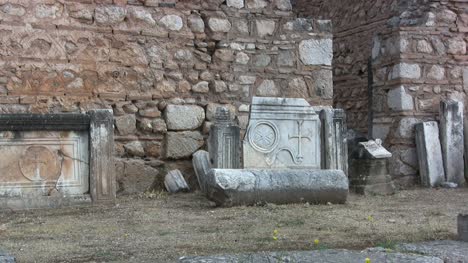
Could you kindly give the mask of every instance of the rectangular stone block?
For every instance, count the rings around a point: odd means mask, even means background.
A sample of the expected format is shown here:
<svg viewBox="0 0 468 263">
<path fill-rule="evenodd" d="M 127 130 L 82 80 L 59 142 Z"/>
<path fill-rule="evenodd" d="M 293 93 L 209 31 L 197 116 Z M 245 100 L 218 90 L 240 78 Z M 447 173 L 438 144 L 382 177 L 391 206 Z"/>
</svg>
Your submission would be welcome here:
<svg viewBox="0 0 468 263">
<path fill-rule="evenodd" d="M 346 116 L 344 111 L 340 109 L 325 109 L 320 112 L 320 116 L 322 128 L 322 169 L 328 169 L 341 170 L 348 174 L 348 156 L 347 143 L 345 134 L 346 130 Z"/>
<path fill-rule="evenodd" d="M 444 165 L 446 181 L 458 184 L 460 186 L 465 185 L 464 168 L 464 145 L 463 122 L 463 103 L 455 100 L 448 100 L 440 102 L 440 139 L 442 150 L 442 156 Z"/>
<path fill-rule="evenodd" d="M 426 122 L 420 123 L 415 125 L 416 133 L 416 142 L 419 166 L 420 170 L 421 184 L 427 187 L 434 187 L 439 185 L 445 181 L 445 175 L 443 166 L 442 153 L 439 137 L 439 131 L 437 122 L 432 121 L 430 122 Z"/>
<path fill-rule="evenodd" d="M 266 98 L 254 97 L 252 101 L 249 123 L 243 143 L 243 160 L 244 168 L 280 168 L 303 169 L 321 169 L 321 153 L 320 149 L 321 139 L 321 133 L 319 116 L 306 100 L 302 99 L 282 98 Z"/>
<path fill-rule="evenodd" d="M 90 118 L 90 126 L 89 130 L 90 138 L 90 173 L 91 171 L 90 189 L 91 197 L 94 203 L 111 203 L 115 202 L 116 194 L 116 186 L 114 158 L 113 155 L 114 142 L 113 135 L 113 115 L 112 110 L 101 109 L 103 110 L 92 110 L 89 112 Z"/>
</svg>

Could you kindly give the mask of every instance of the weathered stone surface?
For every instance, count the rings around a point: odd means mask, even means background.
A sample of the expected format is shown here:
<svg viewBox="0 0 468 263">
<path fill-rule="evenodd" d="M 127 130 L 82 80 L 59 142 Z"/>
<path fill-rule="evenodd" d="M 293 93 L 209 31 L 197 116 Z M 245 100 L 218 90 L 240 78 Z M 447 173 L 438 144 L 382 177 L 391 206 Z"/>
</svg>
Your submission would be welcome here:
<svg viewBox="0 0 468 263">
<path fill-rule="evenodd" d="M 305 83 L 304 78 L 300 77 L 299 78 L 295 78 L 291 80 L 288 84 L 288 88 L 284 90 L 284 95 L 290 98 L 307 98 L 308 96 L 308 90 L 306 82 Z"/>
<path fill-rule="evenodd" d="M 232 120 L 229 109 L 226 107 L 217 107 L 214 122 L 210 129 L 210 133 L 208 141 L 208 149 L 210 153 L 210 159 L 213 168 L 234 169 L 240 168 L 240 150 L 241 146 L 240 137 L 240 128 Z"/>
<path fill-rule="evenodd" d="M 359 145 L 359 150 L 357 154 L 357 158 L 374 159 L 382 159 L 391 158 L 392 154 L 386 149 L 382 146 L 382 141 L 379 139 L 374 140 L 376 141 L 372 140 L 365 142 L 361 142 L 357 145 Z"/>
<path fill-rule="evenodd" d="M 264 8 L 268 6 L 268 2 L 264 0 L 245 0 L 246 2 L 247 7 L 253 9 L 259 9 Z"/>
<path fill-rule="evenodd" d="M 214 121 L 216 116 L 216 112 L 218 107 L 224 107 L 228 109 L 229 111 L 229 115 L 232 121 L 234 119 L 236 115 L 236 110 L 234 106 L 229 104 L 223 104 L 213 103 L 209 103 L 206 107 L 206 119 L 210 121 Z"/>
<path fill-rule="evenodd" d="M 268 55 L 264 54 L 260 54 L 260 55 L 255 56 L 255 62 L 254 62 L 256 67 L 265 67 L 269 65 L 271 61 L 271 57 Z M 467 74 L 467 78 L 468 80 L 468 76 Z M 468 73 L 468 70 L 467 71 Z"/>
<path fill-rule="evenodd" d="M 274 81 L 272 80 L 263 80 L 259 86 L 257 88 L 256 96 L 269 97 L 273 97 L 278 96 L 280 92 L 278 88 L 276 86 Z"/>
<path fill-rule="evenodd" d="M 243 158 L 244 168 L 293 168 L 320 169 L 321 165 L 320 142 L 320 123 L 319 116 L 306 100 L 302 99 L 280 98 L 268 98 L 254 97 L 252 101 L 249 124 L 243 144 Z"/>
<path fill-rule="evenodd" d="M 296 61 L 296 57 L 293 51 L 280 51 L 277 58 L 277 65 L 280 66 L 294 66 Z"/>
<path fill-rule="evenodd" d="M 125 19 L 127 12 L 125 8 L 117 6 L 100 5 L 96 7 L 94 17 L 97 23 L 106 25 L 110 25 L 115 24 L 121 22 Z"/>
<path fill-rule="evenodd" d="M 181 17 L 177 15 L 166 15 L 158 21 L 168 29 L 174 31 L 178 31 L 182 29 L 183 27 L 183 21 Z"/>
<path fill-rule="evenodd" d="M 276 25 L 275 21 L 271 20 L 256 20 L 255 24 L 256 26 L 257 33 L 259 37 L 272 36 L 274 33 Z"/>
<path fill-rule="evenodd" d="M 445 181 L 445 175 L 443 166 L 442 153 L 439 138 L 439 131 L 437 123 L 433 121 L 431 122 L 425 122 L 416 125 L 416 143 L 418 156 L 421 181 L 422 185 L 428 187 L 434 187 L 439 185 Z"/>
<path fill-rule="evenodd" d="M 333 47 L 331 39 L 311 39 L 307 40 L 300 41 L 299 48 L 299 53 L 301 61 L 306 65 L 326 65 L 331 66 L 333 54 Z"/>
<path fill-rule="evenodd" d="M 115 163 L 116 164 L 115 168 L 117 176 L 118 192 L 120 194 L 130 194 L 141 193 L 147 191 L 153 190 L 156 186 L 158 179 L 159 171 L 146 164 L 143 160 L 135 159 L 117 159 Z"/>
<path fill-rule="evenodd" d="M 185 179 L 180 171 L 176 169 L 168 172 L 165 177 L 164 182 L 166 189 L 169 193 L 173 193 L 184 192 L 191 190 L 190 189 L 188 185 L 185 180 Z"/>
<path fill-rule="evenodd" d="M 280 204 L 306 202 L 313 203 L 342 203 L 346 202 L 348 191 L 348 180 L 346 176 L 342 171 L 336 170 L 309 170 L 295 169 L 283 170 L 279 169 L 263 170 L 251 170 L 239 169 L 235 170 L 223 169 L 212 169 L 209 174 L 208 187 L 208 197 L 220 206 L 253 205 L 259 203 L 271 203 Z"/>
<path fill-rule="evenodd" d="M 437 80 L 441 80 L 445 79 L 445 68 L 442 67 L 438 65 L 433 65 L 430 69 L 427 75 L 428 78 L 430 79 Z"/>
<path fill-rule="evenodd" d="M 229 32 L 232 26 L 229 20 L 227 19 L 213 17 L 208 19 L 208 27 L 214 32 Z"/>
<path fill-rule="evenodd" d="M 401 63 L 394 66 L 391 78 L 394 79 L 402 78 L 411 79 L 419 79 L 421 76 L 421 69 L 419 65 L 417 64 Z"/>
<path fill-rule="evenodd" d="M 250 58 L 246 53 L 242 52 L 238 52 L 240 53 L 237 53 L 236 58 L 236 63 L 244 65 L 248 64 L 249 60 L 250 62 Z"/>
<path fill-rule="evenodd" d="M 25 8 L 20 5 L 12 4 L 8 3 L 3 5 L 2 5 L 0 9 L 3 13 L 10 15 L 17 16 L 23 16 L 26 12 Z"/>
<path fill-rule="evenodd" d="M 357 193 L 365 195 L 390 195 L 395 194 L 396 188 L 388 171 L 388 159 L 351 159 L 349 172 L 350 188 Z"/>
<path fill-rule="evenodd" d="M 201 191 L 206 194 L 207 192 L 207 183 L 209 171 L 212 168 L 210 159 L 209 154 L 207 151 L 199 150 L 193 154 L 192 163 L 198 180 L 199 186 Z"/>
<path fill-rule="evenodd" d="M 141 142 L 139 141 L 134 141 L 124 145 L 124 148 L 129 155 L 134 156 L 142 157 L 146 155 L 145 154 L 144 148 Z"/>
<path fill-rule="evenodd" d="M 278 262 L 297 262 L 320 263 L 326 262 L 341 263 L 361 263 L 366 262 L 366 258 L 369 258 L 370 262 L 386 262 L 413 263 L 417 262 L 424 263 L 444 263 L 442 259 L 436 257 L 390 252 L 376 249 L 375 251 L 370 250 L 366 251 L 334 250 L 321 250 L 293 252 L 266 252 L 245 254 L 231 255 L 204 256 L 190 257 L 183 257 L 179 259 L 179 263 L 204 263 L 227 262 L 263 263 Z"/>
<path fill-rule="evenodd" d="M 184 132 L 168 132 L 166 137 L 166 141 L 165 145 L 166 149 L 166 157 L 172 159 L 177 159 L 189 157 L 196 151 L 204 144 L 203 137 L 200 132 L 196 131 L 186 131 Z"/>
<path fill-rule="evenodd" d="M 348 174 L 348 154 L 346 132 L 346 124 L 345 111 L 338 109 L 325 109 L 320 112 L 320 116 L 322 128 L 322 139 L 321 143 L 322 157 L 322 169 L 327 169 L 342 170 L 346 174 Z"/>
<path fill-rule="evenodd" d="M 449 39 L 448 40 L 448 45 L 447 52 L 450 54 L 462 54 L 460 55 L 466 54 L 466 50 L 467 48 L 466 43 L 463 39 L 459 38 L 451 38 Z"/>
<path fill-rule="evenodd" d="M 234 7 L 239 9 L 244 7 L 244 0 L 227 0 L 226 2 L 228 7 Z"/>
<path fill-rule="evenodd" d="M 414 104 L 413 99 L 411 95 L 407 93 L 404 86 L 400 86 L 399 88 L 396 88 L 389 91 L 387 97 L 387 103 L 389 108 L 393 110 L 398 111 L 413 110 L 414 108 Z"/>
<path fill-rule="evenodd" d="M 209 82 L 207 81 L 202 81 L 200 82 L 199 82 L 192 87 L 192 91 L 200 93 L 208 93 L 209 91 Z"/>
<path fill-rule="evenodd" d="M 15 257 L 8 254 L 0 250 L 0 262 L 3 263 L 16 263 L 16 259 Z"/>
<path fill-rule="evenodd" d="M 199 33 L 203 33 L 205 28 L 205 24 L 203 20 L 200 16 L 193 14 L 188 17 L 188 25 L 193 32 Z"/>
<path fill-rule="evenodd" d="M 333 99 L 333 74 L 332 70 L 314 70 L 311 75 L 311 79 L 306 78 L 307 83 L 309 88 L 309 95 L 312 96 L 316 95 L 324 99 Z"/>
<path fill-rule="evenodd" d="M 276 6 L 279 10 L 288 11 L 292 9 L 292 5 L 290 1 L 291 0 L 275 0 L 275 4 Z"/>
<path fill-rule="evenodd" d="M 411 253 L 428 256 L 440 258 L 444 262 L 456 263 L 457 262 L 468 262 L 468 243 L 449 240 L 441 240 L 439 241 L 434 241 L 418 243 L 410 244 L 402 244 L 396 246 L 396 250 L 402 252 L 407 253 Z"/>
<path fill-rule="evenodd" d="M 130 115 L 118 116 L 120 117 L 115 117 L 115 125 L 120 135 L 126 135 L 133 134 L 136 130 L 136 119 L 135 115 L 134 115 L 128 114 Z"/>
<path fill-rule="evenodd" d="M 440 140 L 442 151 L 442 157 L 445 170 L 445 177 L 447 182 L 457 183 L 460 187 L 465 184 L 464 171 L 464 158 L 463 160 L 464 151 L 463 116 L 464 107 L 462 102 L 452 100 L 440 101 Z"/>
<path fill-rule="evenodd" d="M 457 228 L 458 238 L 459 240 L 464 242 L 468 242 L 468 214 L 459 214 L 457 218 Z"/>
<path fill-rule="evenodd" d="M 190 130 L 198 128 L 201 126 L 205 118 L 205 112 L 203 108 L 195 105 L 173 105 L 171 104 L 166 107 L 164 114 L 165 119 L 167 126 L 168 130 Z"/>
<path fill-rule="evenodd" d="M 406 117 L 402 119 L 401 118 L 398 128 L 398 135 L 402 138 L 412 138 L 414 137 L 415 125 L 422 122 L 420 119 L 412 117 Z"/>
</svg>

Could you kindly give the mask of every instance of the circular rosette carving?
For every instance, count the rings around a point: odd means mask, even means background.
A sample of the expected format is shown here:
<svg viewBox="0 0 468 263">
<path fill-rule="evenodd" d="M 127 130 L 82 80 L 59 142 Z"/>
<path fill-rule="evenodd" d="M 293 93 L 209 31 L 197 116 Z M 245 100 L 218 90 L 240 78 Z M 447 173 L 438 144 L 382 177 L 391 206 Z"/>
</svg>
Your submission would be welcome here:
<svg viewBox="0 0 468 263">
<path fill-rule="evenodd" d="M 248 135 L 251 146 L 256 150 L 263 153 L 267 153 L 271 152 L 278 146 L 279 140 L 279 134 L 277 126 L 273 123 L 266 121 L 261 121 L 254 124 L 254 126 L 250 130 Z"/>
<path fill-rule="evenodd" d="M 60 165 L 57 156 L 51 151 L 47 147 L 41 146 L 29 146 L 25 151 L 19 161 L 19 166 L 22 173 L 26 178 L 32 181 L 47 181 L 56 180 L 58 175 L 60 171 Z"/>
</svg>

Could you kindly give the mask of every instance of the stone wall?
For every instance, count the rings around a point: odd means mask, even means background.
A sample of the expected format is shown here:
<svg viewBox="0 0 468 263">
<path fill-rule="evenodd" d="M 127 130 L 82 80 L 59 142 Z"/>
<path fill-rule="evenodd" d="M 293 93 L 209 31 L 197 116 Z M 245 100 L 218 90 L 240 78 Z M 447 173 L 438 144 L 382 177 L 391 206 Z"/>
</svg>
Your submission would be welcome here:
<svg viewBox="0 0 468 263">
<path fill-rule="evenodd" d="M 374 99 L 375 101 L 373 127 L 374 136 L 383 138 L 392 151 L 393 155 L 390 166 L 391 172 L 402 185 L 410 185 L 418 181 L 418 165 L 414 137 L 414 125 L 419 122 L 439 119 L 439 104 L 442 99 L 451 98 L 466 103 L 466 93 L 468 89 L 468 58 L 467 54 L 468 10 L 468 1 L 427 1 L 419 0 L 403 6 L 400 16 L 394 21 L 398 23 L 399 30 L 390 34 L 377 36 L 374 48 L 376 52 L 374 59 L 375 83 Z M 391 46 L 393 54 L 388 54 Z"/>
<path fill-rule="evenodd" d="M 390 164 L 390 172 L 398 184 L 403 187 L 418 183 L 418 165 L 414 137 L 414 125 L 422 121 L 438 119 L 440 99 L 451 98 L 466 102 L 466 92 L 468 88 L 468 57 L 466 52 L 468 25 L 468 2 L 464 0 L 447 1 L 429 0 L 368 1 L 364 0 L 345 3 L 341 1 L 315 1 L 309 6 L 305 1 L 297 0 L 296 6 L 302 15 L 322 15 L 326 18 L 331 18 L 334 25 L 334 70 L 335 92 L 334 104 L 348 110 L 349 127 L 363 131 L 369 126 L 371 137 L 382 138 L 393 155 Z M 373 86 L 367 97 L 367 73 L 366 66 L 368 57 L 372 58 Z M 368 112 L 371 117 L 370 125 L 363 119 Z M 361 103 L 371 103 L 370 111 L 358 101 L 362 98 Z M 348 12 L 350 6 L 354 12 Z"/>
<path fill-rule="evenodd" d="M 332 20 L 334 40 L 334 59 L 333 63 L 334 79 L 334 106 L 345 110 L 347 114 L 348 127 L 364 133 L 368 133 L 369 121 L 368 65 L 368 61 L 372 54 L 373 40 L 375 35 L 389 30 L 393 27 L 392 18 L 398 15 L 399 8 L 397 0 L 315 0 L 296 0 L 293 8 L 300 16 Z"/>
<path fill-rule="evenodd" d="M 297 18 L 288 0 L 267 1 L 263 0 L 179 0 L 78 0 L 74 1 L 50 0 L 30 0 L 0 1 L 0 113 L 23 113 L 78 112 L 96 108 L 113 108 L 115 120 L 115 154 L 118 158 L 117 167 L 120 191 L 127 193 L 142 191 L 161 182 L 153 180 L 157 171 L 177 167 L 192 175 L 189 159 L 192 153 L 203 146 L 217 104 L 227 104 L 243 129 L 247 125 L 249 105 L 252 95 L 271 96 L 304 97 L 314 105 L 331 105 L 333 96 L 331 63 L 332 53 L 331 26 L 330 21 Z"/>
</svg>

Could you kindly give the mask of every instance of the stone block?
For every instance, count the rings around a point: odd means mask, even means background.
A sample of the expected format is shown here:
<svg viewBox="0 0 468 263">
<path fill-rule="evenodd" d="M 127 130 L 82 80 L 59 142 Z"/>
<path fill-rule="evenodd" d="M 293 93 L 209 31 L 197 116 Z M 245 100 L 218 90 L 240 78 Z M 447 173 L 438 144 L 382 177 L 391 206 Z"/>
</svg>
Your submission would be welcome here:
<svg viewBox="0 0 468 263">
<path fill-rule="evenodd" d="M 227 0 L 226 2 L 227 6 L 237 8 L 239 9 L 244 7 L 244 0 Z"/>
<path fill-rule="evenodd" d="M 281 168 L 304 169 L 320 169 L 321 165 L 320 142 L 320 119 L 314 108 L 304 99 L 279 98 L 268 98 L 254 97 L 252 100 L 249 123 L 243 143 L 243 160 L 244 168 Z"/>
<path fill-rule="evenodd" d="M 240 127 L 233 122 L 227 107 L 218 107 L 216 110 L 216 114 L 213 126 L 211 126 L 208 141 L 208 149 L 210 153 L 210 160 L 213 168 L 235 169 L 240 168 L 240 150 L 241 146 L 240 139 Z"/>
<path fill-rule="evenodd" d="M 181 17 L 177 15 L 167 15 L 163 17 L 158 21 L 164 26 L 164 27 L 170 30 L 174 31 L 178 31 L 182 29 L 183 27 L 183 21 Z"/>
<path fill-rule="evenodd" d="M 126 115 L 115 117 L 115 125 L 120 135 L 127 135 L 134 134 L 136 131 L 136 119 L 135 115 L 131 114 L 127 114 L 129 115 Z"/>
<path fill-rule="evenodd" d="M 279 95 L 280 94 L 280 90 L 276 87 L 275 82 L 272 80 L 263 80 L 257 88 L 256 93 L 257 96 L 268 97 L 274 97 Z"/>
<path fill-rule="evenodd" d="M 342 170 L 346 174 L 348 174 L 348 155 L 346 135 L 346 120 L 345 111 L 338 109 L 325 109 L 320 112 L 320 116 L 322 127 L 322 169 Z"/>
<path fill-rule="evenodd" d="M 324 65 L 331 66 L 332 62 L 333 52 L 333 46 L 332 39 L 326 38 L 328 39 L 314 39 L 304 40 L 300 42 L 299 46 L 299 50 L 300 60 L 306 65 Z"/>
<path fill-rule="evenodd" d="M 411 95 L 407 93 L 404 86 L 400 86 L 399 88 L 396 88 L 389 91 L 387 97 L 387 101 L 388 107 L 392 110 L 396 111 L 400 111 L 413 110 L 414 108 L 414 104 L 413 99 Z"/>
<path fill-rule="evenodd" d="M 165 177 L 164 184 L 168 192 L 171 193 L 186 192 L 190 190 L 190 189 L 185 179 L 180 171 L 176 169 L 176 170 L 169 171 Z"/>
<path fill-rule="evenodd" d="M 465 185 L 464 170 L 464 145 L 463 122 L 463 109 L 464 111 L 463 103 L 453 100 L 448 100 L 440 102 L 440 139 L 442 151 L 442 157 L 444 164 L 446 181 L 458 184 L 460 186 Z"/>
<path fill-rule="evenodd" d="M 162 178 L 159 178 L 159 171 L 156 169 L 148 165 L 146 165 L 144 161 L 140 159 L 117 159 L 116 161 L 115 170 L 117 175 L 118 191 L 119 194 L 125 194 L 123 195 L 131 194 L 142 193 L 146 191 L 150 191 L 156 188 L 157 184 L 162 182 L 160 182 Z"/>
<path fill-rule="evenodd" d="M 421 76 L 421 69 L 420 65 L 416 64 L 402 63 L 395 65 L 392 72 L 391 79 L 405 78 L 406 79 L 419 79 Z"/>
<path fill-rule="evenodd" d="M 359 194 L 368 195 L 389 195 L 394 194 L 396 189 L 388 170 L 388 158 L 380 159 L 365 159 L 350 159 L 349 179 L 350 189 Z"/>
<path fill-rule="evenodd" d="M 208 187 L 208 198 L 215 202 L 219 206 L 225 206 L 252 205 L 260 203 L 269 203 L 282 204 L 308 202 L 313 204 L 320 203 L 345 203 L 348 195 L 349 186 L 347 177 L 342 171 L 336 170 L 308 170 L 296 169 L 246 170 L 239 169 L 235 170 L 223 169 L 212 169 L 209 174 Z"/>
<path fill-rule="evenodd" d="M 255 23 L 258 36 L 262 38 L 268 36 L 272 36 L 274 33 L 276 25 L 276 22 L 272 20 L 256 20 L 256 22 Z"/>
<path fill-rule="evenodd" d="M 201 191 L 206 194 L 207 192 L 207 185 L 208 175 L 211 168 L 211 164 L 209 154 L 207 151 L 199 150 L 193 154 L 192 162 L 195 173 L 196 174 L 199 185 Z"/>
<path fill-rule="evenodd" d="M 232 26 L 229 20 L 228 19 L 212 17 L 208 19 L 208 26 L 212 32 L 229 32 Z"/>
<path fill-rule="evenodd" d="M 116 182 L 114 166 L 113 146 L 114 148 L 113 116 L 112 111 L 103 109 L 104 110 L 93 110 L 89 111 L 90 119 L 90 189 L 91 197 L 94 203 L 102 203 L 107 202 L 114 203 L 116 196 Z"/>
<path fill-rule="evenodd" d="M 166 136 L 165 151 L 166 157 L 170 159 L 179 159 L 189 157 L 196 151 L 204 144 L 203 137 L 201 133 L 197 131 L 186 131 L 184 132 L 168 132 Z"/>
<path fill-rule="evenodd" d="M 468 214 L 459 214 L 457 220 L 458 239 L 461 241 L 468 242 Z"/>
<path fill-rule="evenodd" d="M 173 105 L 171 104 L 166 107 L 164 114 L 165 119 L 167 126 L 168 130 L 190 130 L 199 128 L 202 125 L 205 118 L 205 112 L 203 108 L 199 106 L 193 105 Z"/>
<path fill-rule="evenodd" d="M 416 142 L 419 166 L 419 171 L 422 185 L 428 187 L 434 187 L 438 186 L 445 181 L 445 174 L 443 165 L 441 145 L 439 139 L 439 131 L 437 122 L 432 121 L 430 122 L 424 122 L 416 125 Z"/>
</svg>

